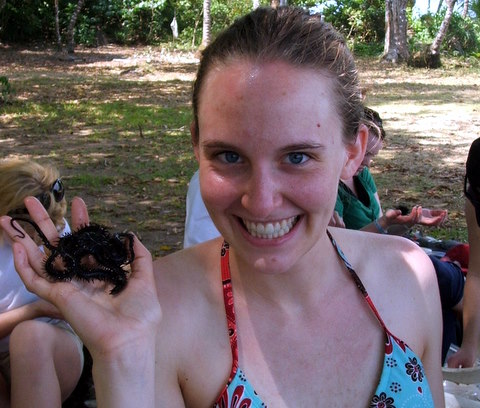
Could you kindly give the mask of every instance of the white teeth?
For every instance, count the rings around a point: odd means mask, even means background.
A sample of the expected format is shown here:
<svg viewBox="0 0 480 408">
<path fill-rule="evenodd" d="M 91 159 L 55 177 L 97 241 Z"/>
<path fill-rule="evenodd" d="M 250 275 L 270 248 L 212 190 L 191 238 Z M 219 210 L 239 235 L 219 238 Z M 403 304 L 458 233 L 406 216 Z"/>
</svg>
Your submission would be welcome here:
<svg viewBox="0 0 480 408">
<path fill-rule="evenodd" d="M 249 232 L 252 236 L 265 239 L 269 239 L 281 237 L 288 233 L 295 224 L 297 220 L 297 217 L 290 217 L 290 218 L 281 220 L 274 223 L 256 223 L 249 221 L 244 220 L 244 224 Z"/>
</svg>

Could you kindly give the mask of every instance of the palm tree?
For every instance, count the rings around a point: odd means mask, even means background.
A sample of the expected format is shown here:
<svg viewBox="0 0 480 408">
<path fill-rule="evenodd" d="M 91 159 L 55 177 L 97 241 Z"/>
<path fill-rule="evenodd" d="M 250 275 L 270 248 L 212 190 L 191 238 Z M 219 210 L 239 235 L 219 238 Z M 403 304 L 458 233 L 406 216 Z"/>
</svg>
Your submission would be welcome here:
<svg viewBox="0 0 480 408">
<path fill-rule="evenodd" d="M 86 0 L 78 0 L 77 6 L 76 7 L 70 19 L 69 25 L 67 31 L 67 51 L 69 54 L 73 54 L 75 45 L 74 38 L 74 31 L 76 23 L 82 7 L 85 1 Z"/>
<path fill-rule="evenodd" d="M 445 0 L 447 8 L 444 18 L 437 34 L 433 42 L 430 47 L 430 49 L 432 56 L 439 55 L 440 47 L 447 32 L 449 24 L 453 15 L 454 7 L 457 0 Z"/>
</svg>

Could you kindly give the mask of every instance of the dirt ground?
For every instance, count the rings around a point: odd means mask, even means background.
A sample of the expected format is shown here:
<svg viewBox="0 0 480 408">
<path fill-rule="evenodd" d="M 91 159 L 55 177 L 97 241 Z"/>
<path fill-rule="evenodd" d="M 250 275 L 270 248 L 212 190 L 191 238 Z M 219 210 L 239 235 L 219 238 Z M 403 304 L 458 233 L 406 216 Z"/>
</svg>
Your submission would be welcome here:
<svg viewBox="0 0 480 408">
<path fill-rule="evenodd" d="M 449 63 L 441 70 L 415 70 L 384 65 L 373 59 L 359 59 L 358 64 L 363 86 L 367 96 L 366 103 L 381 112 L 387 134 L 386 145 L 372 167 L 384 208 L 403 204 L 408 206 L 419 204 L 430 207 L 443 207 L 449 210 L 449 222 L 436 233 L 448 238 L 465 239 L 462 186 L 464 164 L 470 143 L 480 135 L 480 72 L 470 69 L 457 62 Z M 54 112 L 46 119 L 28 117 L 23 121 L 0 106 L 0 145 L 1 157 L 28 155 L 38 160 L 47 159 L 54 162 L 61 170 L 69 189 L 69 197 L 80 195 L 85 199 L 95 220 L 119 230 L 134 230 L 155 256 L 164 255 L 182 247 L 184 211 L 184 198 L 189 178 L 195 169 L 194 157 L 186 153 L 181 170 L 162 181 L 166 177 L 150 177 L 146 183 L 144 178 L 153 171 L 152 166 L 168 165 L 168 160 L 155 151 L 157 147 L 147 134 L 158 130 L 136 124 L 132 124 L 128 138 L 122 136 L 125 129 L 118 129 L 118 138 L 92 142 L 92 133 L 101 132 L 94 120 L 70 123 L 56 123 Z M 107 46 L 94 49 L 79 49 L 72 58 L 43 47 L 13 47 L 0 44 L 0 75 L 7 75 L 13 86 L 21 89 L 15 95 L 16 100 L 26 104 L 46 100 L 54 105 L 68 99 L 73 107 L 81 100 L 101 104 L 105 101 L 133 100 L 139 105 L 171 107 L 189 110 L 190 90 L 198 60 L 193 53 L 169 52 L 161 48 Z M 161 146 L 173 155 L 189 151 L 188 122 L 179 129 L 170 129 L 165 124 L 165 131 L 176 131 L 181 148 Z M 77 180 L 79 171 L 100 178 L 98 184 L 88 185 Z M 108 87 L 101 80 L 113 77 L 117 85 Z M 145 150 L 138 150 L 139 140 Z"/>
</svg>

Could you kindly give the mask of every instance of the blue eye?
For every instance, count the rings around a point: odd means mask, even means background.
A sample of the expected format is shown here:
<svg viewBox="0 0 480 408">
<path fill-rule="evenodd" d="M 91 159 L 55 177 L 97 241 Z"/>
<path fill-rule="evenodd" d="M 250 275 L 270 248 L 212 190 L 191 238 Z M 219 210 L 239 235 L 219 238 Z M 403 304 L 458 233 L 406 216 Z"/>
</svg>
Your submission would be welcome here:
<svg viewBox="0 0 480 408">
<path fill-rule="evenodd" d="M 240 161 L 240 156 L 238 153 L 231 151 L 227 151 L 222 153 L 218 156 L 222 159 L 221 160 L 227 163 L 236 163 Z"/>
<path fill-rule="evenodd" d="M 308 160 L 308 156 L 303 153 L 298 152 L 288 153 L 288 161 L 293 164 L 301 164 Z"/>
</svg>

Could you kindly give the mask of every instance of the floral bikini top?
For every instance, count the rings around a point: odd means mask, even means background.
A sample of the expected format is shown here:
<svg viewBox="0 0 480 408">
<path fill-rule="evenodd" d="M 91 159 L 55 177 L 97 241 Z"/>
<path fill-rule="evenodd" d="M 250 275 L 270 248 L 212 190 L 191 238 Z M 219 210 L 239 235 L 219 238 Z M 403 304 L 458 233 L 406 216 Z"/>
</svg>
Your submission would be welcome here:
<svg viewBox="0 0 480 408">
<path fill-rule="evenodd" d="M 427 408 L 434 407 L 433 398 L 420 359 L 404 342 L 393 335 L 386 327 L 361 281 L 328 231 L 326 231 L 334 247 L 341 258 L 368 305 L 386 333 L 385 353 L 381 378 L 376 390 L 370 402 L 369 408 Z M 236 327 L 232 287 L 229 263 L 229 244 L 224 242 L 221 251 L 221 266 L 224 300 L 233 361 L 231 373 L 227 383 L 214 405 L 214 408 L 267 408 L 247 379 L 243 371 L 239 368 Z"/>
</svg>

